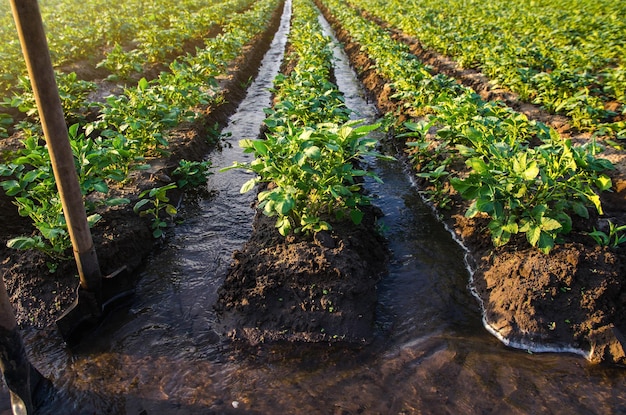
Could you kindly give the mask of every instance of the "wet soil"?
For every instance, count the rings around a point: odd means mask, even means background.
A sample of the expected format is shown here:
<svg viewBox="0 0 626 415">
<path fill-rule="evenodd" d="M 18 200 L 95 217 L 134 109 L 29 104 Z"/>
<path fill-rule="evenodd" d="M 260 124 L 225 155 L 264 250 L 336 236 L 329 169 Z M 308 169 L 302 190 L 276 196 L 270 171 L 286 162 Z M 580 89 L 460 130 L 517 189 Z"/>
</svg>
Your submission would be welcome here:
<svg viewBox="0 0 626 415">
<path fill-rule="evenodd" d="M 614 185 L 613 191 L 602 195 L 605 217 L 574 223 L 574 231 L 547 256 L 529 247 L 524 238 L 518 238 L 502 248 L 493 249 L 485 220 L 480 218 L 467 219 L 463 216 L 468 204 L 453 193 L 454 204 L 450 210 L 437 210 L 444 221 L 454 232 L 468 251 L 468 263 L 473 272 L 472 289 L 482 306 L 487 328 L 508 345 L 529 349 L 534 345 L 537 350 L 566 350 L 579 352 L 594 362 L 626 364 L 626 284 L 625 277 L 626 253 L 623 247 L 614 248 L 598 247 L 585 232 L 595 228 L 608 231 L 608 219 L 615 223 L 626 223 L 624 181 L 626 176 L 622 155 L 608 150 L 608 157 L 616 166 L 616 171 L 610 172 Z M 394 37 L 411 45 L 413 53 L 433 67 L 433 71 L 452 76 L 481 94 L 484 99 L 500 99 L 532 119 L 536 119 L 554 127 L 564 136 L 579 142 L 590 137 L 572 130 L 564 117 L 550 115 L 540 108 L 521 102 L 508 92 L 493 89 L 485 77 L 474 71 L 460 69 L 452 61 L 432 51 L 424 50 L 417 41 L 396 30 Z M 391 111 L 407 119 L 411 116 L 402 112 L 401 104 L 390 97 L 393 93 L 387 81 L 377 73 L 375 64 L 323 6 L 318 0 L 318 5 L 335 30 L 336 36 L 342 43 L 358 76 L 382 113 Z M 426 190 L 428 183 L 416 178 L 421 188 Z"/>
<path fill-rule="evenodd" d="M 333 232 L 312 239 L 298 238 L 282 239 L 267 219 L 260 216 L 255 219 L 253 237 L 233 258 L 233 266 L 222 289 L 217 307 L 223 317 L 223 330 L 233 338 L 255 343 L 272 340 L 367 343 L 371 337 L 376 283 L 382 272 L 387 255 L 383 241 L 371 227 L 360 228 L 336 226 Z M 547 256 L 528 248 L 522 240 L 493 250 L 484 220 L 463 218 L 464 202 L 457 198 L 452 211 L 440 212 L 468 249 L 470 263 L 474 269 L 473 286 L 485 310 L 485 321 L 496 333 L 514 345 L 534 341 L 556 346 L 573 346 L 589 352 L 592 361 L 626 364 L 623 335 L 626 331 L 626 290 L 623 279 L 626 258 L 623 249 L 599 248 L 579 231 Z M 27 220 L 19 217 L 9 198 L 0 193 L 0 211 L 5 225 L 0 230 L 0 251 L 4 259 L 0 265 L 20 326 L 41 328 L 52 324 L 73 300 L 78 280 L 72 259 L 59 264 L 56 273 L 48 273 L 47 258 L 42 254 L 10 250 L 4 246 L 7 239 L 33 231 Z M 206 139 L 207 133 L 216 123 L 223 127 L 245 92 L 241 86 L 254 74 L 280 20 L 280 6 L 274 17 L 272 28 L 247 51 L 224 82 L 227 103 L 215 108 L 207 108 L 205 122 L 179 128 L 170 134 L 171 154 L 167 159 L 153 160 L 153 169 L 139 174 L 123 189 L 119 189 L 120 194 L 138 194 L 138 190 L 166 184 L 171 170 L 179 159 L 201 160 L 215 144 Z M 94 241 L 103 273 L 108 274 L 125 264 L 132 274 L 141 267 L 142 261 L 163 242 L 152 239 L 149 222 L 132 212 L 132 203 L 127 207 L 115 208 L 102 212 L 103 218 L 93 230 Z M 326 13 L 361 80 L 382 112 L 395 111 L 399 105 L 390 98 L 391 90 L 359 47 Z M 623 176 L 619 169 L 614 175 L 615 191 L 602 197 L 607 217 L 616 223 L 626 223 Z M 377 212 L 371 211 L 366 222 L 372 224 Z M 594 223 L 601 228 L 607 223 L 599 219 Z M 16 143 L 14 138 L 0 146 Z"/>
<path fill-rule="evenodd" d="M 231 67 L 229 75 L 219 80 L 225 98 L 223 103 L 203 109 L 203 116 L 197 123 L 182 125 L 168 134 L 170 155 L 166 158 L 157 158 L 147 161 L 153 166 L 150 170 L 138 172 L 121 188 L 115 188 L 113 192 L 131 199 L 131 204 L 100 211 L 102 218 L 91 231 L 102 274 L 107 275 L 126 265 L 125 278 L 133 279 L 144 260 L 165 241 L 153 239 L 149 219 L 137 215 L 132 208 L 142 190 L 165 185 L 171 182 L 170 175 L 181 159 L 200 161 L 204 159 L 207 153 L 220 144 L 213 137 L 216 125 L 222 129 L 245 95 L 245 86 L 250 78 L 256 75 L 260 61 L 269 47 L 280 21 L 282 4 L 277 7 L 267 31 L 245 47 L 245 52 Z M 4 260 L 0 264 L 0 268 L 20 326 L 42 328 L 51 325 L 73 302 L 79 281 L 71 250 L 66 253 L 67 260 L 52 260 L 43 253 L 17 251 L 6 247 L 6 241 L 17 236 L 30 234 L 34 232 L 28 218 L 20 217 L 10 199 L 0 188 L 0 213 L 3 219 L 3 225 L 0 229 L 0 254 Z M 9 152 L 19 147 L 19 133 L 0 142 L 0 151 L 3 161 Z M 183 201 L 185 195 L 173 192 L 170 197 L 174 203 Z M 55 263 L 56 272 L 49 272 L 49 263 Z"/>
<path fill-rule="evenodd" d="M 365 209 L 365 218 L 359 227 L 349 221 L 333 222 L 333 230 L 316 233 L 315 237 L 295 236 L 281 237 L 274 225 L 276 220 L 257 213 L 251 238 L 242 250 L 234 253 L 234 262 L 219 293 L 219 299 L 216 307 L 227 335 L 235 340 L 243 340 L 253 345 L 263 342 L 294 341 L 317 342 L 340 342 L 361 345 L 369 343 L 374 334 L 376 301 L 376 285 L 386 269 L 388 254 L 383 238 L 376 230 L 376 219 L 383 214 L 371 206 Z"/>
</svg>

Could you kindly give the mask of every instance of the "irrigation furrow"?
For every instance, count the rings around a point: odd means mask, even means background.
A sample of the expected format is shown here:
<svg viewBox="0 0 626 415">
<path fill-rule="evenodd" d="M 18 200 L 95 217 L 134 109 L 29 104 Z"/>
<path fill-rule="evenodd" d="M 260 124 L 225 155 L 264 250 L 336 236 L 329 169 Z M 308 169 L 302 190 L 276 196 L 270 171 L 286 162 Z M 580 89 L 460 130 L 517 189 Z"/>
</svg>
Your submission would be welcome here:
<svg viewBox="0 0 626 415">
<path fill-rule="evenodd" d="M 281 10 L 277 9 L 280 1 L 257 2 L 256 9 L 263 12 L 255 17 L 253 9 L 248 13 L 250 18 L 256 18 L 258 23 L 246 22 L 246 31 L 230 26 L 235 34 L 230 42 L 227 32 L 219 36 L 220 44 L 214 44 L 211 50 L 223 57 L 232 56 L 232 66 L 223 66 L 224 80 L 221 85 L 222 98 L 203 113 L 197 115 L 197 122 L 169 130 L 171 142 L 167 150 L 171 152 L 169 160 L 158 158 L 152 160 L 153 168 L 148 171 L 132 174 L 133 179 L 116 191 L 126 194 L 138 194 L 142 189 L 171 184 L 171 169 L 177 165 L 179 159 L 201 160 L 215 143 L 216 136 L 207 136 L 216 126 L 219 130 L 226 123 L 228 115 L 233 112 L 243 96 L 242 89 L 255 75 L 258 64 L 270 42 L 278 25 Z M 132 269 L 138 266 L 143 258 L 159 243 L 155 238 L 152 243 L 146 243 L 144 232 L 150 228 L 150 222 L 132 212 L 132 206 L 104 211 L 102 221 L 92 229 L 101 265 L 104 270 L 115 269 L 121 264 L 128 265 Z M 12 276 L 22 273 L 24 268 L 32 265 L 31 261 L 20 259 L 27 256 L 40 259 L 44 269 L 47 256 L 39 253 L 32 254 L 7 248 L 3 245 L 0 249 L 12 260 L 2 265 L 11 294 L 19 290 L 20 278 Z M 15 295 L 13 300 L 17 306 L 19 321 L 27 322 L 35 316 L 41 317 L 41 321 L 35 324 L 47 324 L 60 310 L 50 310 L 51 304 L 47 305 L 36 299 L 37 307 L 21 306 L 34 301 L 26 295 Z M 75 284 L 72 261 L 57 261 L 58 274 L 52 278 L 66 288 L 54 290 L 56 296 L 69 298 Z M 23 232 L 24 220 L 11 220 L 12 227 L 3 227 L 5 241 Z M 1 205 L 6 219 L 18 216 L 8 197 L 3 197 Z M 238 47 L 225 53 L 219 52 L 218 46 L 227 44 L 231 42 Z M 47 271 L 43 270 L 39 273 L 27 272 L 45 284 Z M 100 164 L 109 158 L 109 154 L 115 154 L 115 149 L 100 151 L 104 156 L 97 159 Z M 146 103 L 135 100 L 130 103 L 146 111 Z M 163 127 L 163 122 L 156 114 L 152 114 L 158 126 Z M 102 174 L 105 167 L 93 173 Z M 129 121 L 130 109 L 124 116 Z M 123 135 L 120 143 L 128 142 Z M 124 134 L 131 132 L 129 127 L 124 130 Z M 64 300 L 57 300 L 62 308 Z M 241 36 L 247 33 L 248 41 Z M 133 92 L 139 96 L 139 89 Z M 159 94 L 153 93 L 153 98 Z"/>
<path fill-rule="evenodd" d="M 360 76 L 375 95 L 382 110 L 395 119 L 396 137 L 413 137 L 414 141 L 408 143 L 417 176 L 426 196 L 438 209 L 450 225 L 470 248 L 476 262 L 480 277 L 473 284 L 485 305 L 486 325 L 508 343 L 524 347 L 532 343 L 540 350 L 581 350 L 580 343 L 587 344 L 584 354 L 596 360 L 604 358 L 602 354 L 590 355 L 588 331 L 584 327 L 589 316 L 581 316 L 580 331 L 574 335 L 565 328 L 558 333 L 532 320 L 522 329 L 512 328 L 506 318 L 512 312 L 500 309 L 497 300 L 484 300 L 494 292 L 485 287 L 485 275 L 499 275 L 495 263 L 484 260 L 491 250 L 480 244 L 487 230 L 500 259 L 518 255 L 521 261 L 534 255 L 532 246 L 546 253 L 557 247 L 561 255 L 569 250 L 586 252 L 588 248 L 581 244 L 590 232 L 586 218 L 604 214 L 599 194 L 613 185 L 603 171 L 612 167 L 607 161 L 596 157 L 595 142 L 576 147 L 545 125 L 533 121 L 498 103 L 482 101 L 474 92 L 441 75 L 434 76 L 411 54 L 407 45 L 392 39 L 389 33 L 348 6 L 346 1 L 325 0 L 318 3 L 344 43 Z M 602 280 L 618 281 L 619 277 L 612 268 L 607 267 Z M 552 256 L 548 261 L 555 268 L 569 261 Z M 597 271 L 592 264 L 581 266 L 590 277 Z M 504 274 L 494 284 L 508 285 L 511 280 Z M 620 315 L 609 311 L 606 319 L 620 321 Z M 606 250 L 612 261 L 621 261 L 615 251 Z M 604 264 L 602 257 L 594 257 L 598 264 Z M 567 278 L 568 271 L 563 269 L 561 278 Z M 623 224 L 623 213 L 617 218 Z M 537 297 L 532 291 L 526 295 Z"/>
</svg>

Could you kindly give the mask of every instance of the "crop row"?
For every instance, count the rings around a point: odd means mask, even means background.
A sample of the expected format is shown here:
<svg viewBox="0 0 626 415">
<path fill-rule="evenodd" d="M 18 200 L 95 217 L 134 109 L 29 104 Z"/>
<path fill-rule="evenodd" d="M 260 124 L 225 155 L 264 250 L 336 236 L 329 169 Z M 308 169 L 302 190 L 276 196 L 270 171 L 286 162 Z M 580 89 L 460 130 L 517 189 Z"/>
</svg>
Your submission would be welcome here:
<svg viewBox="0 0 626 415">
<path fill-rule="evenodd" d="M 150 3 L 153 12 L 148 19 L 141 20 L 149 25 L 139 31 L 133 40 L 139 44 L 134 48 L 128 51 L 121 42 L 116 42 L 106 56 L 98 65 L 107 69 L 116 77 L 124 78 L 134 72 L 139 73 L 144 69 L 145 65 L 165 62 L 170 55 L 179 53 L 182 46 L 191 39 L 201 39 L 213 29 L 216 29 L 228 23 L 233 16 L 249 8 L 254 0 L 230 0 L 208 4 L 204 1 L 187 8 L 177 3 L 178 15 L 171 15 L 171 6 L 167 8 L 156 8 Z"/>
<path fill-rule="evenodd" d="M 497 83 L 519 94 L 521 99 L 539 104 L 552 112 L 571 116 L 574 127 L 594 130 L 604 126 L 603 132 L 621 132 L 622 136 L 626 135 L 626 126 L 619 124 L 599 125 L 619 113 L 626 113 L 626 10 L 626 4 L 608 0 L 588 1 L 560 0 L 518 1 L 502 0 L 483 2 L 420 0 L 354 0 L 350 3 L 364 10 L 419 40 L 423 45 L 453 58 L 463 67 L 476 67 Z"/>
<path fill-rule="evenodd" d="M 127 79 L 128 75 L 140 73 L 146 67 L 158 62 L 164 67 L 178 55 L 182 55 L 184 43 L 196 39 L 196 44 L 201 44 L 210 31 L 220 29 L 237 14 L 250 7 L 252 0 L 228 0 L 206 7 L 206 0 L 188 0 L 173 11 L 158 2 L 147 4 L 136 5 L 134 13 L 124 17 L 126 23 L 121 28 L 119 22 L 110 19 L 115 7 L 107 5 L 100 17 L 108 35 L 91 39 L 93 29 L 99 25 L 83 25 L 77 28 L 71 25 L 59 25 L 64 19 L 56 17 L 60 10 L 70 7 L 77 7 L 75 3 L 71 5 L 61 2 L 58 9 L 49 10 L 44 18 L 50 19 L 48 36 L 52 55 L 56 55 L 57 66 L 80 59 L 85 59 L 82 65 L 104 67 L 111 79 Z M 15 31 L 5 28 L 0 34 L 7 39 L 7 46 L 0 51 L 0 55 L 5 54 L 5 59 L 0 61 L 4 78 L 0 82 L 0 98 L 10 88 L 12 97 L 6 97 L 0 107 L 13 107 L 29 116 L 36 114 L 35 102 L 28 77 L 24 76 L 25 69 Z M 85 101 L 88 95 L 97 88 L 95 83 L 79 79 L 74 72 L 66 73 L 58 72 L 56 74 L 65 114 L 71 120 L 75 120 L 89 106 Z M 7 135 L 13 121 L 8 112 L 0 113 L 0 137 Z M 89 3 L 80 8 L 81 13 L 89 12 L 94 5 Z M 104 59 L 96 65 L 97 60 L 102 57 L 104 51 Z M 71 15 L 75 15 L 79 12 L 75 10 Z M 89 42 L 99 42 L 97 45 Z"/>
<path fill-rule="evenodd" d="M 88 0 L 79 2 L 55 0 L 42 2 L 40 6 L 48 37 L 48 41 L 54 66 L 58 67 L 80 60 L 86 60 L 94 64 L 105 56 L 101 64 L 117 75 L 124 75 L 128 70 L 129 64 L 125 63 L 119 69 L 115 66 L 122 63 L 119 58 L 133 58 L 133 65 L 140 67 L 147 63 L 156 62 L 183 45 L 186 40 L 201 38 L 214 26 L 223 24 L 229 15 L 249 7 L 252 2 L 248 0 L 209 2 L 205 0 L 185 0 L 172 7 L 171 2 L 160 0 L 148 2 L 137 0 L 123 2 L 119 1 Z M 15 86 L 19 76 L 24 76 L 26 71 L 8 2 L 4 2 L 0 8 L 0 40 L 3 46 L 0 52 L 0 96 L 5 95 L 8 89 Z M 89 16 L 89 24 L 85 24 L 85 16 Z"/>
<path fill-rule="evenodd" d="M 268 187 L 258 194 L 259 207 L 266 216 L 277 217 L 276 226 L 283 236 L 292 233 L 310 233 L 331 229 L 330 221 L 349 219 L 356 224 L 361 222 L 364 213 L 358 207 L 369 204 L 369 200 L 361 191 L 361 179 L 365 176 L 377 177 L 359 168 L 359 160 L 367 155 L 383 157 L 373 150 L 377 141 L 367 135 L 379 125 L 362 125 L 357 121 L 349 121 L 350 113 L 339 90 L 330 82 L 333 56 L 330 39 L 323 35 L 318 19 L 319 12 L 310 0 L 294 0 L 291 30 L 289 37 L 292 52 L 285 58 L 291 73 L 275 78 L 275 105 L 267 111 L 265 123 L 268 128 L 265 140 L 241 140 L 240 145 L 246 153 L 253 153 L 256 159 L 248 163 L 235 163 L 231 168 L 243 168 L 258 174 L 243 185 L 242 192 L 249 191 L 258 183 L 269 183 Z"/>
<path fill-rule="evenodd" d="M 130 200 L 113 197 L 110 186 L 119 186 L 133 170 L 147 167 L 144 156 L 167 153 L 168 144 L 167 132 L 182 122 L 194 120 L 201 115 L 202 108 L 210 104 L 218 106 L 223 99 L 216 78 L 227 74 L 229 64 L 242 54 L 245 46 L 268 27 L 280 0 L 263 0 L 255 3 L 254 7 L 244 13 L 234 16 L 221 34 L 206 41 L 206 47 L 195 54 L 182 57 L 171 63 L 169 72 L 164 72 L 154 80 L 141 79 L 136 87 L 126 88 L 121 95 L 108 97 L 100 109 L 100 114 L 95 122 L 76 124 L 70 128 L 70 139 L 75 158 L 81 188 L 89 214 L 94 214 L 99 206 L 126 203 Z M 54 255 L 61 255 L 70 244 L 51 170 L 49 155 L 40 138 L 40 129 L 35 125 L 24 129 L 24 148 L 5 164 L 0 165 L 0 175 L 9 177 L 1 184 L 7 194 L 14 197 L 20 214 L 31 218 L 40 235 L 30 238 L 18 238 L 9 244 L 18 248 L 37 248 Z M 158 207 L 165 195 L 162 188 L 140 196 L 152 198 L 153 213 L 158 214 Z M 155 214 L 153 225 L 156 236 L 160 236 L 163 223 Z M 181 170 L 185 175 L 189 175 L 189 168 L 182 163 Z M 98 219 L 98 215 L 92 215 L 93 222 Z"/>
<path fill-rule="evenodd" d="M 450 203 L 452 194 L 456 192 L 472 203 L 466 212 L 467 217 L 485 216 L 489 218 L 489 229 L 495 246 L 505 245 L 515 234 L 525 234 L 529 243 L 545 252 L 572 229 L 572 214 L 589 218 L 589 206 L 602 213 L 598 192 L 611 188 L 611 180 L 600 171 L 613 167 L 610 163 L 594 156 L 598 149 L 594 144 L 575 146 L 542 123 L 531 121 L 498 102 L 485 102 L 473 91 L 442 75 L 433 76 L 419 60 L 409 52 L 408 46 L 391 38 L 389 33 L 359 13 L 342 0 L 321 0 L 324 6 L 338 23 L 374 62 L 376 70 L 386 80 L 401 111 L 414 117 L 414 121 L 398 126 L 399 137 L 413 139 L 408 144 L 419 176 L 431 183 L 429 194 L 432 201 L 443 207 Z M 457 174 L 452 166 L 465 165 L 466 169 Z"/>
</svg>

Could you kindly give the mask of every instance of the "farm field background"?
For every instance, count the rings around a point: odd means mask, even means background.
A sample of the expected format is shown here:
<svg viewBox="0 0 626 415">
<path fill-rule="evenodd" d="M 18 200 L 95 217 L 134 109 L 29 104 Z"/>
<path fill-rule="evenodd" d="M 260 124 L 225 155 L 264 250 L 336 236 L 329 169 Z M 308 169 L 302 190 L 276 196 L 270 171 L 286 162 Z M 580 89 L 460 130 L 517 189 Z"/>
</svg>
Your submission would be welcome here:
<svg viewBox="0 0 626 415">
<path fill-rule="evenodd" d="M 255 159 L 237 166 L 261 174 L 243 184 L 242 191 L 252 190 L 259 181 L 273 183 L 258 195 L 260 211 L 275 218 L 279 234 L 330 232 L 333 224 L 318 212 L 335 211 L 358 225 L 364 217 L 359 205 L 371 202 L 360 194 L 361 179 L 378 181 L 378 176 L 337 156 L 358 160 L 363 155 L 389 160 L 372 150 L 376 140 L 361 137 L 375 127 L 339 128 L 350 113 L 335 85 L 330 43 L 313 21 L 319 11 L 329 20 L 369 98 L 377 104 L 387 141 L 382 146 L 410 170 L 424 200 L 467 247 L 472 292 L 479 300 L 486 329 L 508 345 L 524 349 L 531 343 L 546 351 L 569 351 L 595 362 L 626 363 L 622 333 L 626 332 L 625 285 L 626 211 L 623 207 L 626 182 L 621 139 L 626 138 L 625 65 L 626 17 L 622 5 L 599 2 L 572 5 L 569 1 L 528 3 L 455 1 L 441 5 L 429 1 L 321 0 L 293 0 L 293 26 L 283 71 L 274 81 L 274 108 L 265 108 L 267 141 L 234 136 Z M 123 3 L 41 1 L 41 5 L 85 201 L 104 268 L 113 270 L 126 260 L 137 267 L 154 248 L 166 246 L 189 194 L 211 201 L 212 195 L 197 196 L 211 174 L 220 177 L 204 156 L 230 144 L 220 131 L 256 75 L 256 67 L 276 28 L 283 1 L 228 0 L 212 2 L 188 0 L 175 5 L 140 1 Z M 22 327 L 48 328 L 74 294 L 68 238 L 32 96 L 20 65 L 22 59 L 7 4 L 2 3 L 1 58 L 0 96 L 6 96 L 0 109 L 1 176 L 0 209 L 6 222 L 2 235 L 6 260 L 1 266 Z M 420 59 L 426 54 L 456 68 L 448 72 Z M 482 80 L 470 85 L 453 74 L 465 71 Z M 296 37 L 308 30 L 315 34 L 311 42 Z M 24 274 L 39 280 L 24 288 Z M 94 15 L 93 23 L 83 24 L 80 15 Z M 340 299 L 333 297 L 329 310 L 338 308 Z M 322 169 L 337 177 L 322 179 Z M 514 97 L 501 102 L 497 97 L 508 94 Z M 480 81 L 481 91 L 471 88 Z"/>
<path fill-rule="evenodd" d="M 429 48 L 451 57 L 463 67 L 479 69 L 496 83 L 517 93 L 524 100 L 543 106 L 552 112 L 565 114 L 571 117 L 573 126 L 582 129 L 597 130 L 604 127 L 616 132 L 610 122 L 613 117 L 624 114 L 626 75 L 626 22 L 623 16 L 626 12 L 626 5 L 608 1 L 502 1 L 486 2 L 461 0 L 442 3 L 431 1 L 396 1 L 356 0 L 351 3 L 408 34 L 416 37 L 425 48 Z"/>
<path fill-rule="evenodd" d="M 464 209 L 466 218 L 489 218 L 486 231 L 497 248 L 525 236 L 527 243 L 547 254 L 574 230 L 603 245 L 621 244 L 622 213 L 610 211 L 608 233 L 589 224 L 582 230 L 573 220 L 591 221 L 603 214 L 602 195 L 612 190 L 611 163 L 602 158 L 600 142 L 617 151 L 623 128 L 622 55 L 619 35 L 624 28 L 616 14 L 596 3 L 591 28 L 583 39 L 581 10 L 568 7 L 567 24 L 556 26 L 553 8 L 536 6 L 527 19 L 519 20 L 508 2 L 444 9 L 433 15 L 428 3 L 402 4 L 405 13 L 387 13 L 383 3 L 330 0 L 321 3 L 373 60 L 376 72 L 387 85 L 389 108 L 380 108 L 396 135 L 408 139 L 407 150 L 428 201 L 444 211 L 462 197 L 471 203 Z M 114 5 L 84 4 L 81 13 L 102 8 L 97 25 L 77 25 L 62 20 L 80 13 L 64 2 L 41 4 L 50 39 L 55 64 L 65 71 L 74 65 L 104 69 L 103 78 L 82 79 L 74 73 L 59 71 L 59 84 L 76 156 L 81 184 L 93 225 L 107 208 L 127 204 L 138 208 L 153 204 L 153 235 L 160 237 L 168 223 L 160 218 L 156 202 L 147 199 L 178 187 L 172 183 L 148 194 L 142 189 L 128 192 L 123 183 L 136 173 L 151 168 L 150 161 L 168 152 L 170 131 L 183 123 L 202 122 L 206 109 L 224 104 L 220 84 L 228 78 L 228 69 L 250 41 L 264 29 L 264 22 L 276 7 L 276 1 L 251 2 L 242 0 L 213 3 L 188 2 L 171 14 L 158 4 L 125 4 L 133 10 L 121 23 Z M 485 100 L 453 78 L 433 71 L 413 55 L 410 45 L 385 28 L 384 16 L 390 16 L 388 23 L 436 49 L 433 33 L 440 32 L 450 36 L 445 43 L 468 45 L 461 50 L 499 50 L 516 45 L 514 53 L 507 50 L 496 55 L 510 59 L 494 66 L 519 73 L 535 74 L 521 82 L 564 71 L 581 80 L 545 87 L 559 99 L 585 98 L 575 103 L 576 109 L 592 101 L 608 110 L 582 123 L 571 117 L 574 135 L 560 136 L 550 125 L 531 119 L 497 101 Z M 22 75 L 17 71 L 12 83 L 6 85 L 12 96 L 5 100 L 4 135 L 12 134 L 27 147 L 6 158 L 0 174 L 10 179 L 1 183 L 7 197 L 13 197 L 21 216 L 29 216 L 40 233 L 14 237 L 8 241 L 11 248 L 36 249 L 61 259 L 70 244 L 46 153 L 41 141 L 33 97 Z M 468 15 L 451 13 L 469 11 L 479 23 L 490 17 L 508 36 L 481 36 L 476 24 L 453 26 L 451 22 L 468 22 Z M 471 60 L 450 49 L 444 49 L 463 65 L 484 68 L 479 57 L 487 53 L 473 52 Z M 8 23 L 2 33 L 7 39 L 5 52 L 14 56 L 2 62 L 19 61 Z M 411 29 L 417 16 L 434 25 L 422 33 Z M 505 82 L 494 71 L 495 81 L 516 91 L 515 82 Z M 606 43 L 601 40 L 598 27 L 609 24 Z M 527 98 L 550 109 L 550 105 L 522 93 L 522 100 Z M 534 42 L 528 40 L 529 33 L 539 33 Z M 164 209 L 174 216 L 176 210 L 165 205 Z M 290 195 L 281 209 L 292 205 Z M 102 29 L 106 37 L 93 32 Z M 80 71 L 94 76 L 98 72 Z"/>
</svg>

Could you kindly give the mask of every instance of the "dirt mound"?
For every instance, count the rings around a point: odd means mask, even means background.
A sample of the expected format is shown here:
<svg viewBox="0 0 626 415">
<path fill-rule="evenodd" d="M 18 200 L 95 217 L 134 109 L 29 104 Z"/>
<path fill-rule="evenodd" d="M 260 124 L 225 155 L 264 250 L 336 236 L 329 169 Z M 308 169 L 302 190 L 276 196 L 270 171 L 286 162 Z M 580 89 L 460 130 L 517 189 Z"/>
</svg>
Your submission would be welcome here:
<svg viewBox="0 0 626 415">
<path fill-rule="evenodd" d="M 474 287 L 483 303 L 487 321 L 493 330 L 512 343 L 520 345 L 534 343 L 557 349 L 573 348 L 589 352 L 589 358 L 593 361 L 604 361 L 612 363 L 624 363 L 626 356 L 619 340 L 625 329 L 626 318 L 623 305 L 626 301 L 626 294 L 623 290 L 624 265 L 616 253 L 596 247 L 586 247 L 576 242 L 556 247 L 549 256 L 536 251 L 500 251 L 491 255 L 476 273 Z"/>
<path fill-rule="evenodd" d="M 0 254 L 4 259 L 0 264 L 0 271 L 4 278 L 19 325 L 41 328 L 52 324 L 73 301 L 78 283 L 77 271 L 71 252 L 67 253 L 67 260 L 56 263 L 56 271 L 50 274 L 49 267 L 50 259 L 40 252 L 17 251 L 6 247 L 6 241 L 14 237 L 33 233 L 33 228 L 28 219 L 20 217 L 10 199 L 0 188 L 0 209 L 6 224 L 0 228 Z M 181 159 L 201 161 L 216 143 L 208 138 L 216 125 L 221 128 L 227 124 L 229 116 L 233 113 L 245 95 L 245 86 L 250 79 L 255 77 L 262 59 L 269 47 L 280 22 L 282 7 L 281 3 L 276 10 L 266 32 L 245 48 L 244 53 L 231 66 L 228 76 L 220 80 L 225 101 L 217 106 L 205 108 L 203 117 L 197 123 L 182 125 L 169 133 L 169 158 L 150 160 L 152 170 L 138 172 L 118 191 L 120 196 L 135 198 L 143 190 L 168 184 L 173 170 Z M 149 220 L 139 216 L 132 210 L 133 203 L 127 206 L 110 208 L 100 212 L 102 218 L 91 231 L 102 272 L 106 275 L 125 265 L 131 272 L 139 267 L 145 258 L 162 243 L 152 237 Z M 21 146 L 18 135 L 0 141 L 0 153 L 3 157 Z M 177 201 L 181 194 L 175 194 L 170 198 Z"/>
<path fill-rule="evenodd" d="M 258 213 L 255 219 L 253 234 L 242 250 L 233 254 L 234 262 L 220 291 L 216 308 L 221 318 L 224 330 L 232 339 L 243 340 L 251 344 L 281 341 L 336 342 L 367 344 L 373 337 L 377 297 L 376 285 L 385 270 L 389 254 L 383 239 L 375 229 L 375 219 L 381 213 L 370 206 L 360 226 L 347 222 L 333 224 L 333 230 L 320 232 L 313 237 L 295 236 L 282 237 L 274 226 L 275 220 Z"/>
<path fill-rule="evenodd" d="M 562 244 L 548 255 L 544 255 L 529 247 L 522 237 L 502 247 L 494 250 L 485 220 L 478 218 L 468 219 L 463 216 L 469 204 L 453 194 L 454 202 L 450 210 L 439 211 L 443 219 L 456 234 L 468 250 L 471 267 L 475 270 L 472 283 L 474 292 L 482 306 L 487 326 L 508 344 L 520 347 L 543 349 L 547 346 L 557 349 L 575 349 L 592 361 L 626 365 L 626 340 L 626 282 L 624 276 L 625 248 L 597 247 L 582 229 L 591 230 L 594 226 L 607 232 L 607 218 L 618 224 L 626 223 L 624 181 L 626 170 L 621 156 L 608 153 L 617 170 L 611 173 L 615 191 L 601 195 L 605 218 L 594 222 L 574 223 L 575 232 Z M 412 51 L 437 71 L 454 76 L 481 93 L 484 99 L 502 99 L 528 115 L 558 129 L 563 134 L 569 133 L 570 129 L 561 117 L 548 114 L 540 108 L 517 101 L 515 97 L 495 91 L 484 76 L 470 71 L 461 72 L 450 60 L 431 51 L 424 51 L 417 41 L 395 30 L 395 38 L 412 45 Z M 376 65 L 324 7 L 317 2 L 344 47 L 359 78 L 377 105 L 381 113 L 392 112 L 406 118 L 411 117 L 403 112 L 401 104 L 391 98 L 389 84 L 377 72 Z M 418 178 L 419 184 L 427 188 L 427 182 Z M 577 136 L 576 140 L 584 140 L 585 136 Z"/>
</svg>

